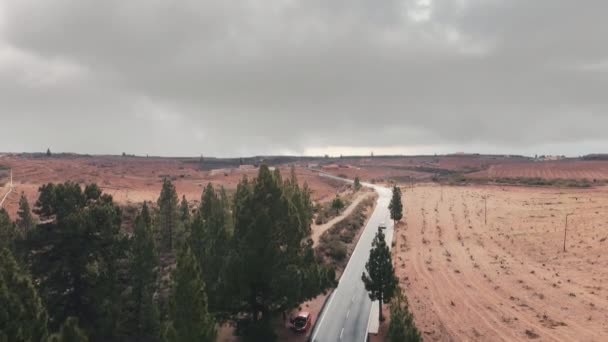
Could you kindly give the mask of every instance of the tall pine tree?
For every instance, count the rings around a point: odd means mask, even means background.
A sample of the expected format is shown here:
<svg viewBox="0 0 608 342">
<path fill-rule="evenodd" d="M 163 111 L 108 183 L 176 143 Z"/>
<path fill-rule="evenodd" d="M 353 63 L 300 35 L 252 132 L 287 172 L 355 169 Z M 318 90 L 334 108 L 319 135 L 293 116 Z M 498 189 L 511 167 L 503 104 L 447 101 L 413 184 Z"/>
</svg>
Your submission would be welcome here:
<svg viewBox="0 0 608 342">
<path fill-rule="evenodd" d="M 157 284 L 158 256 L 151 225 L 151 219 L 147 203 L 144 202 L 142 210 L 135 220 L 135 226 L 131 246 L 131 256 L 129 270 L 129 284 L 130 290 L 128 304 L 128 319 L 126 323 L 126 334 L 134 340 L 147 341 L 151 340 L 159 335 L 159 314 L 156 302 L 154 300 L 154 296 Z"/>
<path fill-rule="evenodd" d="M 0 248 L 7 248 L 14 252 L 15 250 L 15 241 L 17 237 L 17 232 L 14 224 L 11 220 L 7 212 L 4 208 L 0 208 Z"/>
<path fill-rule="evenodd" d="M 203 279 L 207 285 L 207 292 L 209 295 L 209 308 L 210 312 L 217 313 L 221 310 L 221 299 L 225 297 L 221 293 L 224 288 L 225 283 L 226 259 L 228 255 L 229 232 L 227 230 L 226 213 L 227 209 L 224 207 L 227 203 L 215 190 L 210 182 L 205 188 L 201 200 L 201 204 L 191 223 L 189 245 L 201 268 Z"/>
<path fill-rule="evenodd" d="M 383 321 L 382 308 L 382 303 L 389 303 L 397 288 L 398 282 L 394 273 L 394 269 L 392 263 L 390 251 L 386 243 L 383 231 L 380 227 L 373 241 L 369 259 L 365 266 L 367 273 L 362 273 L 362 279 L 372 301 L 379 301 L 380 308 L 379 313 L 379 320 Z"/>
<path fill-rule="evenodd" d="M 187 201 L 185 195 L 183 195 L 179 210 L 180 212 L 180 218 L 183 225 L 186 226 L 189 224 L 190 218 L 191 217 L 190 212 L 189 206 Z"/>
<path fill-rule="evenodd" d="M 161 238 L 160 250 L 164 253 L 170 253 L 175 246 L 176 234 L 178 233 L 179 225 L 178 196 L 175 188 L 170 179 L 166 178 L 163 181 L 163 185 L 158 202 L 159 212 L 158 221 Z"/>
<path fill-rule="evenodd" d="M 31 211 L 29 203 L 23 192 L 22 192 L 20 197 L 19 204 L 19 208 L 17 214 L 17 218 L 16 222 L 17 226 L 22 234 L 26 234 L 33 228 L 35 223 Z"/>
<path fill-rule="evenodd" d="M 258 177 L 251 182 L 245 179 L 238 185 L 234 200 L 234 213 L 235 227 L 229 273 L 231 277 L 229 284 L 237 287 L 234 291 L 235 296 L 244 306 L 237 308 L 238 312 L 247 311 L 254 324 L 247 334 L 251 338 L 268 341 L 274 338 L 270 328 L 270 320 L 273 314 L 290 308 L 320 291 L 334 279 L 329 279 L 330 272 L 319 266 L 313 256 L 309 237 L 312 211 L 308 192 L 300 189 L 294 176 L 284 183 L 277 170 L 273 174 L 266 165 L 262 165 L 259 170 Z"/>
<path fill-rule="evenodd" d="M 403 207 L 401 198 L 402 196 L 401 191 L 399 187 L 395 185 L 393 189 L 393 193 L 392 198 L 389 205 L 390 216 L 395 222 L 395 223 L 399 221 L 403 218 Z"/>
<path fill-rule="evenodd" d="M 28 249 L 32 251 L 32 271 L 35 278 L 40 280 L 40 290 L 48 309 L 51 328 L 55 329 L 70 316 L 79 317 L 81 326 L 95 340 L 114 340 L 120 318 L 121 304 L 121 284 L 119 280 L 119 271 L 126 252 L 126 240 L 120 235 L 121 213 L 119 207 L 114 204 L 111 196 L 104 194 L 100 195 L 90 191 L 84 193 L 78 184 L 67 182 L 63 184 L 50 184 L 42 186 L 35 211 L 45 223 L 37 227 L 28 238 Z"/>
<path fill-rule="evenodd" d="M 212 316 L 208 313 L 207 296 L 205 290 L 205 286 L 198 263 L 196 259 L 188 247 L 179 256 L 177 267 L 173 276 L 174 286 L 171 297 L 170 321 L 171 329 L 175 330 L 171 335 L 177 337 L 176 341 L 192 341 L 211 342 L 215 340 L 216 334 L 215 324 Z"/>
<path fill-rule="evenodd" d="M 0 248 L 0 341 L 43 341 L 47 333 L 47 313 L 29 275 L 21 270 L 10 251 L 5 248 Z"/>
</svg>

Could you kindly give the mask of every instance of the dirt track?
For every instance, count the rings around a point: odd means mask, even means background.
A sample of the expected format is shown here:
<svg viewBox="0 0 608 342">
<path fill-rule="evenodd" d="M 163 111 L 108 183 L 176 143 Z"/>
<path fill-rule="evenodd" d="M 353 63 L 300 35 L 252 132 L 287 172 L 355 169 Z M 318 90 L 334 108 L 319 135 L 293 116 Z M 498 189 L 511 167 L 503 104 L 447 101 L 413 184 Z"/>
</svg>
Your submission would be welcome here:
<svg viewBox="0 0 608 342">
<path fill-rule="evenodd" d="M 486 341 L 517 340 L 564 341 L 608 341 L 608 254 L 605 250 L 608 246 L 608 191 L 604 189 L 576 190 L 562 190 L 549 188 L 443 187 L 428 185 L 404 190 L 405 222 L 396 232 L 395 264 L 401 285 L 406 292 L 417 323 L 427 341 L 457 341 L 469 340 Z M 564 218 L 566 212 L 575 212 L 570 218 L 568 252 L 562 253 Z M 488 225 L 484 226 L 484 203 L 481 197 L 488 195 Z"/>
</svg>

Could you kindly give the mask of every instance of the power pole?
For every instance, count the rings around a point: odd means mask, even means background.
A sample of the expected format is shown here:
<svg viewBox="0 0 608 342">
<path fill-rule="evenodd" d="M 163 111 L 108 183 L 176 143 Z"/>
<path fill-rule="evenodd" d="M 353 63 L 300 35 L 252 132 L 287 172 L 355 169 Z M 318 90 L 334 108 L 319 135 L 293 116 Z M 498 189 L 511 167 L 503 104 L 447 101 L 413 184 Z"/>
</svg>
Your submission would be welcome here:
<svg viewBox="0 0 608 342">
<path fill-rule="evenodd" d="M 564 236 L 563 249 L 564 254 L 566 251 L 566 240 L 568 224 L 568 217 L 574 214 L 572 213 L 568 213 L 567 215 L 566 213 L 565 224 Z"/>
<path fill-rule="evenodd" d="M 487 195 L 483 197 L 484 201 L 484 225 L 487 225 Z"/>
</svg>

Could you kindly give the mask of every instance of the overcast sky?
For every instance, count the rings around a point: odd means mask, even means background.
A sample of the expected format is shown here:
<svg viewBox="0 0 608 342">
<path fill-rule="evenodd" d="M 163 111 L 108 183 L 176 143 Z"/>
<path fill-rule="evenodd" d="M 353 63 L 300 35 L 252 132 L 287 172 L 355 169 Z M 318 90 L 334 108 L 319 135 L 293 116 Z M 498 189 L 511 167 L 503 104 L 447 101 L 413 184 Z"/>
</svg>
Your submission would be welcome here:
<svg viewBox="0 0 608 342">
<path fill-rule="evenodd" d="M 214 1 L 122 0 L 0 0 L 0 151 L 65 151 L 87 153 L 230 156 L 267 154 L 434 153 L 468 152 L 575 155 L 608 151 L 608 1 L 512 0 L 218 0 Z"/>
</svg>

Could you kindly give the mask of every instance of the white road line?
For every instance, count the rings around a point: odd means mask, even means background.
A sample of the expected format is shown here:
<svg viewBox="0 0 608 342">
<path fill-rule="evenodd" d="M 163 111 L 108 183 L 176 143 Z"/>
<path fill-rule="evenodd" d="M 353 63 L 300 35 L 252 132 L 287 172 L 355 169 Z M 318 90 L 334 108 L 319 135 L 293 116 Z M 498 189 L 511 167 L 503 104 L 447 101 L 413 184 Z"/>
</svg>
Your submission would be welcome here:
<svg viewBox="0 0 608 342">
<path fill-rule="evenodd" d="M 346 316 L 346 318 L 348 318 L 350 313 L 350 310 L 348 310 Z"/>
<path fill-rule="evenodd" d="M 340 335 L 340 341 L 342 339 L 343 333 L 344 332 L 344 328 L 342 328 Z"/>
<path fill-rule="evenodd" d="M 319 321 L 318 324 L 315 324 L 316 330 L 312 338 L 312 341 L 315 341 L 315 338 L 322 325 L 324 319 L 327 311 L 329 308 L 334 298 L 334 295 L 337 289 L 331 293 L 329 301 L 323 311 Z"/>
<path fill-rule="evenodd" d="M 352 300 L 353 304 L 355 301 L 356 295 L 353 295 Z"/>
</svg>

